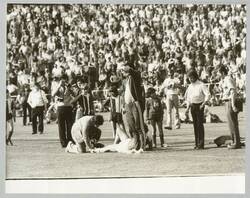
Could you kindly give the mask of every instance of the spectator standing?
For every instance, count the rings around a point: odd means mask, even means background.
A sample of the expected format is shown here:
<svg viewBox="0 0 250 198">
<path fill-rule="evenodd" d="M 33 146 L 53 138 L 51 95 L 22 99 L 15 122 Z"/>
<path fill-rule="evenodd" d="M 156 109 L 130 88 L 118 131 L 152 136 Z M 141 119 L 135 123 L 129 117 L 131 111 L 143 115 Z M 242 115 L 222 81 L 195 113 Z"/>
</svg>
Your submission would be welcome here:
<svg viewBox="0 0 250 198">
<path fill-rule="evenodd" d="M 10 143 L 12 146 L 13 144 L 11 140 L 11 136 L 12 137 L 14 131 L 13 116 L 14 105 L 12 100 L 11 99 L 10 94 L 8 90 L 6 90 L 6 145 L 8 145 Z M 8 134 L 7 132 L 8 129 Z"/>
<path fill-rule="evenodd" d="M 32 134 L 37 134 L 37 129 L 41 135 L 44 131 L 44 125 L 43 121 L 44 117 L 44 111 L 46 111 L 47 107 L 48 100 L 47 99 L 44 91 L 40 89 L 40 85 L 37 83 L 35 83 L 33 88 L 28 97 L 28 104 L 31 106 L 32 110 Z M 38 119 L 38 127 L 37 124 L 37 117 Z"/>
<path fill-rule="evenodd" d="M 204 127 L 203 123 L 204 119 L 204 108 L 207 102 L 209 101 L 210 97 L 209 91 L 205 84 L 201 82 L 198 78 L 198 74 L 195 70 L 191 69 L 187 74 L 189 79 L 191 83 L 188 87 L 185 94 L 187 103 L 186 114 L 188 114 L 190 108 L 193 121 L 195 140 L 195 145 L 194 149 L 204 149 Z"/>
<path fill-rule="evenodd" d="M 32 109 L 28 102 L 29 93 L 32 91 L 29 89 L 29 85 L 27 85 L 23 87 L 20 91 L 19 95 L 17 96 L 17 100 L 20 105 L 22 106 L 23 116 L 23 126 L 26 126 L 27 122 L 27 115 L 29 119 L 29 123 L 33 122 L 32 121 L 32 115 L 31 111 Z"/>
<path fill-rule="evenodd" d="M 74 120 L 73 115 L 72 100 L 74 99 L 74 95 L 71 89 L 69 84 L 67 82 L 68 79 L 66 75 L 64 75 L 59 79 L 61 79 L 57 87 L 57 88 L 54 89 L 52 93 L 52 97 L 58 96 L 57 97 L 57 102 L 58 100 L 57 108 L 58 126 L 60 143 L 63 148 L 66 147 L 69 141 L 72 141 L 71 132 L 71 128 L 73 124 Z"/>
<path fill-rule="evenodd" d="M 167 129 L 172 130 L 172 109 L 175 108 L 175 128 L 178 129 L 180 128 L 179 109 L 179 102 L 178 89 L 180 86 L 180 81 L 178 78 L 174 77 L 174 72 L 175 71 L 171 70 L 169 72 L 169 77 L 165 79 L 162 85 L 162 90 L 166 91 L 165 92 L 166 100 L 167 115 L 167 119 L 166 126 L 163 128 Z"/>
<path fill-rule="evenodd" d="M 222 96 L 222 100 L 225 102 L 227 119 L 228 120 L 228 124 L 232 139 L 233 144 L 228 147 L 230 149 L 237 149 L 241 148 L 240 136 L 238 122 L 238 116 L 239 110 L 236 105 L 236 84 L 233 78 L 229 75 L 228 76 L 228 71 L 225 67 L 221 67 L 219 71 L 221 75 Z"/>
</svg>

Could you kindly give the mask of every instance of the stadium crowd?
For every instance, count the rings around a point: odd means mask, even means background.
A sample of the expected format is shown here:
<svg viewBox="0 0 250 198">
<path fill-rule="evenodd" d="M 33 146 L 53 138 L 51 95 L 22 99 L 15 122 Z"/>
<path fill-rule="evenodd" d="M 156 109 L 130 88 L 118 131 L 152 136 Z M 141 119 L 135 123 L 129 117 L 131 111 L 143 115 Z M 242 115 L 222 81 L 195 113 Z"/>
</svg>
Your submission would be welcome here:
<svg viewBox="0 0 250 198">
<path fill-rule="evenodd" d="M 115 93 L 114 86 L 119 90 L 122 85 L 122 79 L 124 79 L 123 71 L 128 65 L 134 70 L 140 73 L 140 77 L 146 93 L 153 87 L 157 95 L 163 97 L 166 84 L 166 79 L 170 77 L 178 82 L 177 92 L 172 94 L 177 94 L 179 100 L 184 102 L 186 89 L 190 83 L 187 74 L 190 69 L 195 69 L 201 82 L 206 83 L 211 95 L 210 101 L 212 105 L 221 105 L 221 76 L 219 71 L 222 67 L 226 67 L 235 80 L 238 92 L 245 98 L 246 86 L 246 5 L 195 5 L 191 4 L 181 5 L 101 5 L 97 4 L 89 5 L 27 5 L 9 4 L 7 10 L 7 87 L 11 96 L 19 96 L 16 101 L 21 105 L 26 116 L 26 110 L 30 111 L 31 107 L 28 103 L 29 91 L 35 86 L 47 95 L 47 99 L 42 99 L 42 102 L 51 107 L 62 99 L 60 92 L 62 84 L 72 88 L 72 93 L 75 97 L 73 102 L 78 102 L 75 109 L 67 109 L 77 115 L 77 105 L 86 106 L 86 101 L 99 101 L 102 110 L 106 109 L 101 99 L 108 99 L 107 89 Z M 79 86 L 84 88 L 84 93 L 88 99 L 79 102 Z M 95 115 L 92 103 L 87 109 L 82 115 Z M 176 122 L 176 129 L 181 123 Z M 22 124 L 26 125 L 26 118 Z M 67 124 L 74 121 L 67 120 Z M 180 119 L 178 114 L 175 119 Z M 171 129 L 172 125 L 165 128 Z M 62 112 L 66 112 L 65 108 Z M 172 122 L 171 118 L 168 122 Z"/>
</svg>

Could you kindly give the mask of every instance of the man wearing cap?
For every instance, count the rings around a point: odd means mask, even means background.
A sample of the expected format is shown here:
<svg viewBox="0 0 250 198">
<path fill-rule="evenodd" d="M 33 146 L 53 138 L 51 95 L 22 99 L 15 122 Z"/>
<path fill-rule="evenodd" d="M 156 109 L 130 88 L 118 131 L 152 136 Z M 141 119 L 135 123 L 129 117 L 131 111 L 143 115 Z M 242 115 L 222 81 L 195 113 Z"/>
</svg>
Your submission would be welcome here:
<svg viewBox="0 0 250 198">
<path fill-rule="evenodd" d="M 126 79 L 125 79 L 123 87 L 124 91 L 124 99 L 126 115 L 126 118 L 130 135 L 135 138 L 136 146 L 136 150 L 143 151 L 145 146 L 145 136 L 144 127 L 143 112 L 145 108 L 145 103 L 144 90 L 141 84 L 141 79 L 140 74 L 131 68 L 131 67 L 127 65 L 122 69 L 123 73 L 123 74 Z"/>
</svg>

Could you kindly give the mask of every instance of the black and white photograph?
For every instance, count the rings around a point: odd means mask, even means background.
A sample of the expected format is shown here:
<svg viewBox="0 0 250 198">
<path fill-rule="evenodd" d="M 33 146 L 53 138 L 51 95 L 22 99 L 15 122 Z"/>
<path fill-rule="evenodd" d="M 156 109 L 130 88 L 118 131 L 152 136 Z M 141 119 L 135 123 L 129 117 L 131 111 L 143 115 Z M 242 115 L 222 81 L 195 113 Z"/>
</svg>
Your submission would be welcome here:
<svg viewBox="0 0 250 198">
<path fill-rule="evenodd" d="M 44 4 L 7 3 L 5 20 L 6 30 L 5 66 L 6 70 L 6 103 L 6 129 L 5 133 L 6 161 L 6 181 L 65 179 L 76 179 L 162 178 L 230 176 L 245 176 L 246 161 L 245 156 L 247 115 L 246 100 L 246 64 L 247 6 L 242 4 L 140 4 L 86 4 L 82 3 Z M 235 188 L 228 183 L 228 188 Z"/>
</svg>

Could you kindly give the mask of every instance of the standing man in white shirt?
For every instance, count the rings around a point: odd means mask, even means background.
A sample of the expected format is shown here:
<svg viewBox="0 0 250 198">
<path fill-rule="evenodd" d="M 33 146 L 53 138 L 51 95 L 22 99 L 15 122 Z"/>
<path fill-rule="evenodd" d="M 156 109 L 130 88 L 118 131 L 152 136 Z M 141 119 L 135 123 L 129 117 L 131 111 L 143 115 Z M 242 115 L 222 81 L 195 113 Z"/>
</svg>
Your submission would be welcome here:
<svg viewBox="0 0 250 198">
<path fill-rule="evenodd" d="M 237 92 L 236 83 L 235 81 L 229 73 L 228 75 L 228 69 L 225 67 L 221 67 L 219 71 L 221 75 L 221 80 L 222 96 L 222 100 L 225 102 L 226 112 L 228 123 L 229 128 L 231 135 L 232 140 L 232 144 L 227 147 L 230 149 L 240 149 L 241 147 L 240 136 L 238 118 L 238 114 L 240 109 L 237 108 L 236 101 L 236 96 Z"/>
<path fill-rule="evenodd" d="M 187 75 L 191 83 L 187 89 L 185 94 L 187 103 L 186 115 L 187 113 L 188 115 L 189 109 L 191 109 L 191 113 L 193 120 L 194 131 L 195 139 L 195 145 L 194 149 L 204 149 L 204 127 L 203 123 L 204 119 L 204 108 L 206 104 L 209 100 L 210 98 L 210 94 L 208 89 L 206 85 L 198 79 L 198 75 L 195 69 L 190 69 Z"/>
<path fill-rule="evenodd" d="M 47 108 L 48 99 L 47 101 L 47 99 L 44 91 L 40 89 L 40 85 L 37 83 L 35 83 L 33 88 L 28 97 L 28 104 L 31 106 L 32 110 L 32 127 L 33 131 L 32 134 L 37 134 L 37 128 L 41 135 L 44 131 L 44 126 L 43 122 L 44 116 L 44 112 Z M 38 118 L 38 128 L 37 125 L 37 116 Z"/>
<path fill-rule="evenodd" d="M 169 77 L 165 79 L 162 85 L 161 91 L 163 91 L 164 89 L 166 100 L 165 100 L 167 111 L 167 119 L 166 126 L 163 128 L 167 129 L 172 130 L 172 109 L 175 108 L 175 128 L 178 129 L 180 128 L 179 109 L 179 104 L 178 89 L 176 88 L 180 87 L 180 81 L 178 78 L 174 77 L 174 72 L 173 70 L 169 70 Z"/>
</svg>

